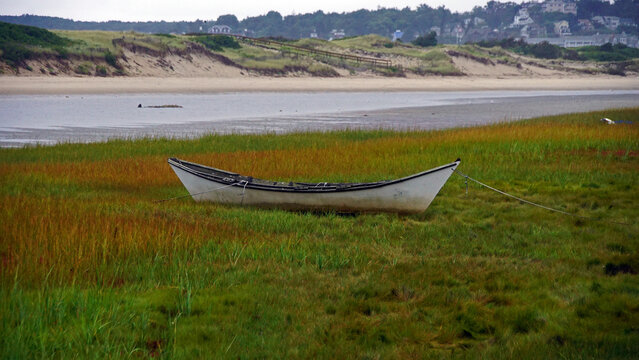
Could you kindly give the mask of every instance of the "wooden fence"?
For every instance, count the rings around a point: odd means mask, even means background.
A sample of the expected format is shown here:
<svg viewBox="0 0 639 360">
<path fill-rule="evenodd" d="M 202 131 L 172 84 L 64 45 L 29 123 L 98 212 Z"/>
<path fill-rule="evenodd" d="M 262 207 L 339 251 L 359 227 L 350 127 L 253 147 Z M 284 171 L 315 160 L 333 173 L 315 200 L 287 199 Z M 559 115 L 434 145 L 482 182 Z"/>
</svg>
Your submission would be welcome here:
<svg viewBox="0 0 639 360">
<path fill-rule="evenodd" d="M 286 47 L 290 50 L 308 55 L 315 55 L 324 56 L 353 61 L 360 63 L 366 63 L 375 66 L 390 68 L 393 64 L 390 60 L 368 57 L 354 55 L 321 50 L 299 46 L 281 42 L 265 38 L 255 38 L 238 35 L 230 35 L 241 41 L 267 46 L 271 46 L 275 45 L 280 47 L 279 51 L 286 51 Z"/>
</svg>

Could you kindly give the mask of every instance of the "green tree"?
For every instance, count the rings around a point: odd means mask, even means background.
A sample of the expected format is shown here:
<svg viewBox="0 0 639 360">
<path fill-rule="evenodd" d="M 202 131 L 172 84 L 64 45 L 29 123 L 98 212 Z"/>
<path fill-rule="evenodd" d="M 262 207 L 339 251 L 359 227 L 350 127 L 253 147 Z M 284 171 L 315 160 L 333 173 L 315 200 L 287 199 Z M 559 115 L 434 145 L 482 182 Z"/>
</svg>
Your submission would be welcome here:
<svg viewBox="0 0 639 360">
<path fill-rule="evenodd" d="M 236 16 L 231 14 L 227 14 L 229 15 L 222 15 L 218 17 L 216 21 L 216 25 L 226 25 L 232 28 L 233 29 L 237 29 L 239 26 L 239 22 Z"/>
<path fill-rule="evenodd" d="M 561 49 L 557 46 L 551 44 L 545 41 L 531 46 L 531 51 L 534 56 L 538 58 L 555 59 L 561 56 Z"/>
<path fill-rule="evenodd" d="M 436 32 L 432 31 L 428 33 L 428 34 L 417 37 L 412 43 L 418 46 L 425 47 L 433 46 L 437 45 L 437 36 Z"/>
</svg>

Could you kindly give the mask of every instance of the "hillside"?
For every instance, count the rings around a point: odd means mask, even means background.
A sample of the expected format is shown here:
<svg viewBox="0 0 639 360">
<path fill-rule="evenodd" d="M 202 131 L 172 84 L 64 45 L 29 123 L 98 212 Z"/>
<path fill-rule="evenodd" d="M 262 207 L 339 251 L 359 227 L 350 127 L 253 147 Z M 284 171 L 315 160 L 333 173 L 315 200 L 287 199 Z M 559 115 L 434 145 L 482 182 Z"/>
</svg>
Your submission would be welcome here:
<svg viewBox="0 0 639 360">
<path fill-rule="evenodd" d="M 535 58 L 533 53 L 503 48 L 497 44 L 483 45 L 441 45 L 424 48 L 401 42 L 394 43 L 385 37 L 370 35 L 328 41 L 316 39 L 284 40 L 233 38 L 227 36 L 147 34 L 130 32 L 82 31 L 49 31 L 33 27 L 1 23 L 3 35 L 0 39 L 0 72 L 5 75 L 32 76 L 74 76 L 87 77 L 102 76 L 221 77 L 261 76 L 368 77 L 386 76 L 397 77 L 447 76 L 512 77 L 542 77 L 546 76 L 595 74 L 636 75 L 639 63 L 635 57 L 621 61 L 593 61 Z M 611 54 L 630 53 L 625 49 L 610 48 Z M 374 59 L 381 62 L 374 64 L 367 60 Z M 581 58 L 576 51 L 572 58 Z"/>
</svg>

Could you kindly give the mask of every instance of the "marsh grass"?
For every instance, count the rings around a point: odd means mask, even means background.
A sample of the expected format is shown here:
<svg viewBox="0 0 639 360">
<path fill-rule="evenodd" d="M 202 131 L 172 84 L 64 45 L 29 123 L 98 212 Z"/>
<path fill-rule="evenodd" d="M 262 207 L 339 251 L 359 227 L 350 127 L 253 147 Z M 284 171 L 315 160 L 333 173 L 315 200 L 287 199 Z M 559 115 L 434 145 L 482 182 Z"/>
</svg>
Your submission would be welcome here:
<svg viewBox="0 0 639 360">
<path fill-rule="evenodd" d="M 0 150 L 0 335 L 1 358 L 66 357 L 265 358 L 443 358 L 630 358 L 639 352 L 638 214 L 639 182 L 639 108 L 550 117 L 471 128 L 415 132 L 369 131 L 251 135 L 208 136 L 192 140 L 147 139 Z M 460 170 L 503 190 L 572 213 L 626 222 L 629 226 L 573 218 L 530 207 L 470 184 L 467 196 L 462 177 L 453 176 L 426 212 L 411 216 L 387 214 L 342 215 L 276 211 L 195 203 L 189 199 L 153 202 L 187 193 L 165 162 L 170 155 L 262 178 L 307 181 L 370 181 L 400 177 L 462 158 Z M 603 116 L 635 122 L 631 125 L 607 126 L 597 121 Z"/>
</svg>

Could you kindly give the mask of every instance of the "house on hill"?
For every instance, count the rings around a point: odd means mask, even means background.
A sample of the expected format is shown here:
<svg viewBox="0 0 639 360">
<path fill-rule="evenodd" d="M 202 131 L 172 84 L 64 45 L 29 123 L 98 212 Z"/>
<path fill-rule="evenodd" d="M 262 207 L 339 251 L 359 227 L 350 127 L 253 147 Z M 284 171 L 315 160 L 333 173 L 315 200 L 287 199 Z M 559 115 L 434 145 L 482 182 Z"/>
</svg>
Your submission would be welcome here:
<svg viewBox="0 0 639 360">
<path fill-rule="evenodd" d="M 560 20 L 562 21 L 555 22 L 554 25 L 554 32 L 558 35 L 560 36 L 564 36 L 571 35 L 570 27 L 568 22 L 564 20 Z"/>
<path fill-rule="evenodd" d="M 207 31 L 211 34 L 231 34 L 231 33 L 232 28 L 226 25 L 214 25 Z"/>
<path fill-rule="evenodd" d="M 587 19 L 579 19 L 578 22 L 578 26 L 581 31 L 586 32 L 593 31 L 596 29 L 595 28 L 591 21 Z"/>
<path fill-rule="evenodd" d="M 514 20 L 510 27 L 515 27 L 528 25 L 534 23 L 533 19 L 530 16 L 527 8 L 520 8 L 518 12 L 514 17 Z"/>
<path fill-rule="evenodd" d="M 611 30 L 616 30 L 619 25 L 620 25 L 620 18 L 615 16 L 593 16 L 592 21 L 600 24 Z"/>
<path fill-rule="evenodd" d="M 619 21 L 619 26 L 634 27 L 638 27 L 634 20 L 630 18 L 620 18 Z"/>
<path fill-rule="evenodd" d="M 333 29 L 330 34 L 331 34 L 331 36 L 328 41 L 332 40 L 341 39 L 345 37 L 346 35 L 344 30 L 342 29 Z"/>
<path fill-rule="evenodd" d="M 546 0 L 541 6 L 543 12 L 558 12 L 566 14 L 570 14 L 577 15 L 577 6 L 576 2 L 571 1 L 559 0 Z"/>
<path fill-rule="evenodd" d="M 532 23 L 534 24 L 525 25 L 521 30 L 520 34 L 522 38 L 536 38 L 545 37 L 547 34 L 546 28 L 543 26 L 536 24 Z"/>
<path fill-rule="evenodd" d="M 392 35 L 392 41 L 395 42 L 399 40 L 401 41 L 402 38 L 404 34 L 401 30 L 397 29 Z"/>
</svg>

